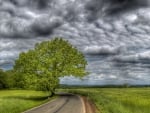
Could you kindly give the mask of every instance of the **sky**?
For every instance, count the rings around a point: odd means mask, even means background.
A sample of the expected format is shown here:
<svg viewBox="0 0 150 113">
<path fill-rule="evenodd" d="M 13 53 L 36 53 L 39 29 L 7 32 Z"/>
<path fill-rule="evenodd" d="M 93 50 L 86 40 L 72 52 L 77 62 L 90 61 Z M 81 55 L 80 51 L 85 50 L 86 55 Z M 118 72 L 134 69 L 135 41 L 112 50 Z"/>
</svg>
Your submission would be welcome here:
<svg viewBox="0 0 150 113">
<path fill-rule="evenodd" d="M 34 44 L 46 40 L 50 40 L 55 37 L 62 37 L 67 40 L 73 45 L 83 52 L 88 62 L 87 70 L 91 73 L 89 75 L 80 80 L 71 76 L 69 77 L 65 77 L 60 79 L 60 84 L 89 85 L 121 84 L 127 83 L 130 84 L 150 84 L 150 0 L 0 0 L 0 68 L 7 70 L 12 68 L 14 64 L 15 59 L 17 59 L 20 52 L 26 51 L 34 47 Z"/>
</svg>

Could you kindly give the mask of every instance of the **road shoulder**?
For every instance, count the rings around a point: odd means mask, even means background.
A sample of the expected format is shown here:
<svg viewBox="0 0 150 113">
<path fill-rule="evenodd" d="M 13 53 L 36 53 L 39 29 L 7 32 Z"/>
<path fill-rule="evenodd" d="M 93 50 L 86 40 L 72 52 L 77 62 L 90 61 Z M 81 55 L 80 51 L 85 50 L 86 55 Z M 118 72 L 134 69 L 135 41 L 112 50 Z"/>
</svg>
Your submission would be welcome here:
<svg viewBox="0 0 150 113">
<path fill-rule="evenodd" d="M 86 97 L 83 96 L 81 97 L 84 103 L 85 108 L 84 106 L 85 110 L 85 113 L 96 113 L 96 107 L 94 103 L 89 99 Z"/>
</svg>

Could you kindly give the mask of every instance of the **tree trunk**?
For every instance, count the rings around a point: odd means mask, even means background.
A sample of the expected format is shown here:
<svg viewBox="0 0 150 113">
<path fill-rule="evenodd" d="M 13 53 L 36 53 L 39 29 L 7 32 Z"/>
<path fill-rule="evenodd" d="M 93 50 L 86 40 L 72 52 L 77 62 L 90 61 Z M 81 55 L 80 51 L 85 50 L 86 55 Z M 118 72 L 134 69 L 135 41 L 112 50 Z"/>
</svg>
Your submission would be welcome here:
<svg viewBox="0 0 150 113">
<path fill-rule="evenodd" d="M 50 93 L 49 97 L 53 97 L 55 94 L 55 90 L 51 90 Z"/>
<path fill-rule="evenodd" d="M 51 96 L 52 98 L 55 94 L 52 90 L 50 98 Z"/>
</svg>

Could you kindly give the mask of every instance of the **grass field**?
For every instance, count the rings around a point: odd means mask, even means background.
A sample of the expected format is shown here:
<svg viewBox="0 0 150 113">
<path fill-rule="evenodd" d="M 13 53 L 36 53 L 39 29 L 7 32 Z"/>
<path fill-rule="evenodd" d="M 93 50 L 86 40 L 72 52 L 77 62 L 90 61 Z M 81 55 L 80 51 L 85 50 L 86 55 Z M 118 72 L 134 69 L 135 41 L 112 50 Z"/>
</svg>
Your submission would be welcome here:
<svg viewBox="0 0 150 113">
<path fill-rule="evenodd" d="M 97 113 L 150 113 L 150 88 L 84 88 L 80 88 L 78 89 L 68 89 L 64 91 L 66 91 L 75 93 L 84 95 L 91 99 L 95 103 L 98 110 Z"/>
<path fill-rule="evenodd" d="M 76 88 L 72 89 L 60 89 L 57 91 L 63 91 L 75 93 L 87 96 L 90 99 L 96 104 L 97 109 L 97 113 L 150 113 L 150 88 Z M 39 91 L 18 90 L 17 90 L 0 90 L 0 113 L 19 113 L 35 106 L 39 105 L 48 101 L 47 97 L 48 95 L 47 93 Z"/>
<path fill-rule="evenodd" d="M 0 113 L 21 113 L 21 112 L 33 107 L 39 105 L 48 101 L 47 97 L 48 95 L 47 93 L 39 91 L 35 91 L 21 90 L 0 90 Z"/>
</svg>

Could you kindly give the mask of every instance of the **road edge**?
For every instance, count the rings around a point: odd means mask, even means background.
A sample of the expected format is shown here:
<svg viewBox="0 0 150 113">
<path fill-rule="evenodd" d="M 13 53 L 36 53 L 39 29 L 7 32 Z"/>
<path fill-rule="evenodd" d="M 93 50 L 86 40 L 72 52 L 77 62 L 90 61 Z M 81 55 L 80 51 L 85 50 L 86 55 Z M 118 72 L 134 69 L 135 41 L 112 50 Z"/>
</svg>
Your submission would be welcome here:
<svg viewBox="0 0 150 113">
<path fill-rule="evenodd" d="M 54 100 L 60 97 L 55 97 L 49 100 L 48 101 L 48 102 L 42 104 L 29 109 L 22 112 L 20 113 L 25 113 L 38 108 L 48 104 L 54 101 L 56 101 Z"/>
<path fill-rule="evenodd" d="M 80 98 L 82 105 L 83 109 L 83 113 L 86 113 L 85 104 L 84 100 L 82 96 L 76 95 Z"/>
<path fill-rule="evenodd" d="M 83 102 L 84 100 L 85 109 L 85 113 L 96 113 L 97 111 L 96 107 L 93 101 L 87 97 L 86 96 L 82 96 Z"/>
</svg>

